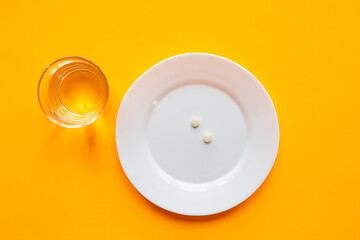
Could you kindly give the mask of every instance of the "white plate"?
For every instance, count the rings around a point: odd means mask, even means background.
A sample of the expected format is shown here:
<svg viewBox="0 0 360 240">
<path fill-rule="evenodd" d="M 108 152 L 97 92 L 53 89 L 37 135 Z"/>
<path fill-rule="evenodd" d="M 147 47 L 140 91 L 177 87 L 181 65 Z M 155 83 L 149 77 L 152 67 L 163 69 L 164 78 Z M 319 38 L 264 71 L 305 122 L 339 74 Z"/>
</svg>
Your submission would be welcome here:
<svg viewBox="0 0 360 240">
<path fill-rule="evenodd" d="M 225 58 L 208 54 L 192 53 L 175 56 L 162 61 L 145 72 L 130 88 L 123 99 L 118 112 L 116 131 L 117 149 L 122 166 L 127 176 L 136 189 L 146 198 L 160 207 L 173 212 L 186 215 L 206 215 L 218 213 L 234 207 L 246 199 L 262 184 L 272 167 L 277 154 L 279 141 L 279 129 L 277 117 L 272 101 L 266 91 L 257 79 L 241 66 Z M 202 135 L 208 131 L 213 137 L 212 143 L 207 144 L 202 141 Z M 193 117 L 200 118 L 200 125 L 197 129 L 191 127 L 190 123 Z"/>
</svg>

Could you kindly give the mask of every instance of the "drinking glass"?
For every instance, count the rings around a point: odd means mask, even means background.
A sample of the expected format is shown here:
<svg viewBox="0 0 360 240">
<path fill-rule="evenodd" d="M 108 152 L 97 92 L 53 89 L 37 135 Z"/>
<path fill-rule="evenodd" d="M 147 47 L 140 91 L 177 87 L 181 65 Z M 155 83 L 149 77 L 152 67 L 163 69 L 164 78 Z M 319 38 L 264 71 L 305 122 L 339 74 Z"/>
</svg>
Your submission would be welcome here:
<svg viewBox="0 0 360 240">
<path fill-rule="evenodd" d="M 41 108 L 49 119 L 60 126 L 71 128 L 81 127 L 89 124 L 96 120 L 103 112 L 106 106 L 108 100 L 109 90 L 108 83 L 104 74 L 96 64 L 89 60 L 81 57 L 72 56 L 59 59 L 49 65 L 42 75 L 39 82 L 38 89 L 38 98 Z"/>
</svg>

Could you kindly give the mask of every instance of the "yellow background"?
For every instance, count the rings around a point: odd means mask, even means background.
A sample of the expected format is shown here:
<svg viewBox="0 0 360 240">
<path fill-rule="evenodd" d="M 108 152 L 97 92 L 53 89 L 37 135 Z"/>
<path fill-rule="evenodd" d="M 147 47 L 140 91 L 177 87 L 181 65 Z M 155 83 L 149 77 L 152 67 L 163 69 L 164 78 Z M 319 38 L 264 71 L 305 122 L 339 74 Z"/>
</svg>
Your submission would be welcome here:
<svg viewBox="0 0 360 240">
<path fill-rule="evenodd" d="M 360 239 L 360 191 L 359 101 L 360 89 L 359 66 L 359 14 L 360 6 L 358 1 L 181 1 L 40 1 L 0 1 L 0 103 L 1 108 L 0 131 L 0 239 L 183 239 Z M 280 127 L 280 148 L 274 167 L 264 184 L 246 201 L 232 210 L 214 216 L 193 218 L 171 214 L 151 204 L 136 191 L 127 179 L 119 162 L 115 145 L 115 123 L 117 111 L 122 98 L 129 87 L 144 71 L 165 58 L 187 52 L 208 52 L 226 57 L 242 65 L 256 76 L 271 96 L 277 111 Z M 79 129 L 67 129 L 59 127 L 49 121 L 40 109 L 37 99 L 37 84 L 43 70 L 56 59 L 71 55 L 83 56 L 97 63 L 107 76 L 112 91 L 108 111 L 92 125 Z"/>
</svg>

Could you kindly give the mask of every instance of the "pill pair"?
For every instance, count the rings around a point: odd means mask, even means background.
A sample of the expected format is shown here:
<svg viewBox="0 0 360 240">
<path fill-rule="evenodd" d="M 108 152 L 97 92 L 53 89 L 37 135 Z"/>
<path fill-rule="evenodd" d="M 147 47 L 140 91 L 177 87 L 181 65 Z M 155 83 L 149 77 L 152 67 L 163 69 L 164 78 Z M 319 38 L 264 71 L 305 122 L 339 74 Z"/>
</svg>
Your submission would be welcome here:
<svg viewBox="0 0 360 240">
<path fill-rule="evenodd" d="M 212 141 L 212 136 L 211 134 L 207 132 L 207 133 L 204 134 L 202 139 L 203 139 L 204 142 L 208 144 L 209 143 Z M 200 120 L 197 118 L 193 118 L 191 121 L 191 125 L 194 129 L 195 128 L 199 127 L 200 123 Z"/>
</svg>

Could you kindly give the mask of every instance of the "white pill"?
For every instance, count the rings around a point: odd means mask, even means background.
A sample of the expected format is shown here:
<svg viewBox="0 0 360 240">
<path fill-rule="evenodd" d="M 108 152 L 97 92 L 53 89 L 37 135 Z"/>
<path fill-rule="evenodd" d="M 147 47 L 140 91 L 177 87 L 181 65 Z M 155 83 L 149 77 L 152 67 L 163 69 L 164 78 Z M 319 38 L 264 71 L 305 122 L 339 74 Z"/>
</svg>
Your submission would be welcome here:
<svg viewBox="0 0 360 240">
<path fill-rule="evenodd" d="M 191 121 L 191 125 L 194 129 L 195 128 L 199 127 L 200 123 L 200 120 L 197 118 L 193 118 Z"/>
<path fill-rule="evenodd" d="M 206 143 L 210 143 L 212 140 L 212 135 L 209 133 L 205 133 L 203 136 L 203 141 Z"/>
</svg>

